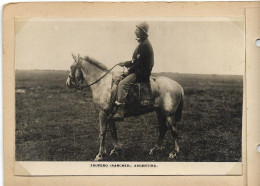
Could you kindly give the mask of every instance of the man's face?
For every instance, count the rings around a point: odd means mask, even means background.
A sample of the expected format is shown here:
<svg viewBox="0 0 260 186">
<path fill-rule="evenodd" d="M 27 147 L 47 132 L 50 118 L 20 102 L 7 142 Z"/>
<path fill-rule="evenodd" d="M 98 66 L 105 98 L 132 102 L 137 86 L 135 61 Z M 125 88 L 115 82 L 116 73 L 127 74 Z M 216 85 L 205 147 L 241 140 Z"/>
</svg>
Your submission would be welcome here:
<svg viewBox="0 0 260 186">
<path fill-rule="evenodd" d="M 135 33 L 137 37 L 137 38 L 141 38 L 142 34 L 142 30 L 137 27 L 136 28 Z"/>
</svg>

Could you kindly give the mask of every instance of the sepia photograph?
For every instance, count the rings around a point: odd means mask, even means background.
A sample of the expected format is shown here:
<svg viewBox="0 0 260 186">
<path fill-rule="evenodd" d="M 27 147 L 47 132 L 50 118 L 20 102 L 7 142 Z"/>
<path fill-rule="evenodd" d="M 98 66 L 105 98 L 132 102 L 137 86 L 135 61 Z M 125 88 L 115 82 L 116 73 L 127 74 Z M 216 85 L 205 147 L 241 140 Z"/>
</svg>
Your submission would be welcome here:
<svg viewBox="0 0 260 186">
<path fill-rule="evenodd" d="M 15 18 L 15 161 L 91 161 L 95 167 L 97 162 L 242 162 L 242 123 L 244 86 L 243 82 L 245 67 L 245 22 L 244 17 L 184 17 L 162 18 L 140 18 L 130 19 L 64 18 Z"/>
<path fill-rule="evenodd" d="M 48 2 L 28 3 L 11 3 L 3 6 L 3 96 L 4 180 L 5 185 L 121 185 L 152 185 L 190 185 L 199 186 L 210 185 L 214 186 L 223 185 L 259 185 L 259 103 L 260 86 L 259 81 L 260 67 L 259 38 L 260 2 Z"/>
</svg>

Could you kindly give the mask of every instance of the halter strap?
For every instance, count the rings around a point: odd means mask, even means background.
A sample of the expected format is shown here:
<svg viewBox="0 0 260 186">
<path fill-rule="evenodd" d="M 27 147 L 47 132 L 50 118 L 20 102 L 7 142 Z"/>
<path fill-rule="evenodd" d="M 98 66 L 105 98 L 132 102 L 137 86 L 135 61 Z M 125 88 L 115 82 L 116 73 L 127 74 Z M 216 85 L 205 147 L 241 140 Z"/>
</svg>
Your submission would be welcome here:
<svg viewBox="0 0 260 186">
<path fill-rule="evenodd" d="M 101 80 L 103 78 L 110 72 L 113 70 L 111 69 L 113 69 L 118 65 L 120 64 L 117 64 L 115 65 L 105 73 L 105 74 L 95 81 L 88 85 L 82 86 L 78 86 L 80 89 L 81 91 L 84 87 L 85 88 L 89 87 L 95 84 Z"/>
<path fill-rule="evenodd" d="M 73 86 L 78 90 L 81 90 L 85 88 L 87 88 L 95 84 L 105 77 L 108 73 L 112 71 L 115 67 L 119 65 L 119 63 L 115 65 L 110 69 L 103 75 L 95 81 L 88 85 L 82 86 L 77 85 L 77 84 Z M 78 61 L 74 69 L 73 70 L 73 74 L 75 70 L 79 62 L 80 61 Z M 72 76 L 69 75 L 70 79 Z"/>
</svg>

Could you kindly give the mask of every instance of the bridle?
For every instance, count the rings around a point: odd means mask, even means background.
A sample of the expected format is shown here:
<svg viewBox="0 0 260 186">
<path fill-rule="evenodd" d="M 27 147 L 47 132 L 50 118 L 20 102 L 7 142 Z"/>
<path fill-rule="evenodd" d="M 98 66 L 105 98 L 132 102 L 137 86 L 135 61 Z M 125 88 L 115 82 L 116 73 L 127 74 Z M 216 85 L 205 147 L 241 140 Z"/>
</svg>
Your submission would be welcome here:
<svg viewBox="0 0 260 186">
<path fill-rule="evenodd" d="M 69 75 L 68 77 L 70 78 L 70 81 L 73 86 L 73 88 L 76 88 L 78 90 L 83 90 L 79 87 L 81 86 L 79 84 L 78 81 L 76 81 L 75 72 L 78 67 L 79 62 L 83 61 L 82 60 L 82 58 L 77 58 L 79 59 L 75 62 L 77 62 L 73 69 Z"/>
<path fill-rule="evenodd" d="M 103 78 L 110 72 L 118 65 L 119 65 L 119 63 L 115 65 L 110 69 L 103 75 L 95 81 L 88 85 L 83 86 L 79 85 L 79 83 L 74 80 L 76 80 L 75 73 L 76 69 L 78 68 L 78 64 L 81 62 L 82 62 L 83 59 L 82 58 L 78 58 L 78 60 L 73 70 L 72 71 L 71 75 L 67 76 L 70 78 L 70 82 L 72 83 L 73 87 L 79 91 L 80 91 L 85 88 L 87 88 L 95 84 L 101 80 Z M 80 68 L 82 68 L 81 66 Z"/>
</svg>

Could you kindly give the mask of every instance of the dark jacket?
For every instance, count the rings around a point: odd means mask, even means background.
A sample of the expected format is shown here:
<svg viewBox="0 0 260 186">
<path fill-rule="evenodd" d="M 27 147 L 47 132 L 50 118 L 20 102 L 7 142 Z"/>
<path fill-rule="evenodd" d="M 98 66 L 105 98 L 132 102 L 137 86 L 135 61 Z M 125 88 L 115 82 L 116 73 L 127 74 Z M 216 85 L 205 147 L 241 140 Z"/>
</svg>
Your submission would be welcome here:
<svg viewBox="0 0 260 186">
<path fill-rule="evenodd" d="M 137 82 L 149 82 L 149 78 L 151 74 L 152 69 L 154 65 L 154 55 L 152 46 L 148 39 L 149 38 L 147 38 L 142 41 L 139 44 L 135 50 L 133 54 L 132 61 L 126 62 L 125 65 L 128 69 L 129 67 L 128 72 L 129 74 L 134 73 L 136 74 Z"/>
</svg>

